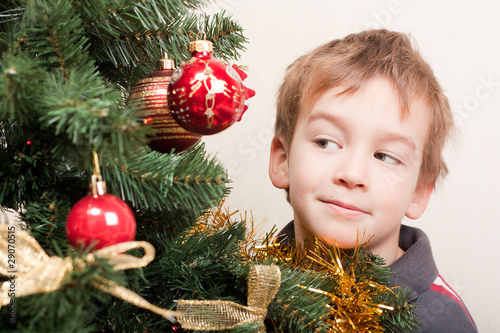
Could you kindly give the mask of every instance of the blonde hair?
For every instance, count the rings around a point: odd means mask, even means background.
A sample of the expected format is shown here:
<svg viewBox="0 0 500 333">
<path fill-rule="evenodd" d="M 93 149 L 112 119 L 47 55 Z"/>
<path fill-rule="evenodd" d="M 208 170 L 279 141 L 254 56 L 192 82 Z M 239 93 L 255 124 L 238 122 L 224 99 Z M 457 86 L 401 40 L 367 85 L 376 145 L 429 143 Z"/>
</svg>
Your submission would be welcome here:
<svg viewBox="0 0 500 333">
<path fill-rule="evenodd" d="M 346 87 L 340 94 L 353 94 L 367 81 L 378 76 L 388 78 L 399 95 L 402 119 L 406 118 L 410 111 L 411 102 L 419 98 L 427 104 L 431 113 L 430 130 L 428 140 L 424 148 L 422 164 L 419 177 L 419 186 L 435 184 L 439 177 L 443 177 L 449 172 L 441 152 L 453 126 L 453 118 L 448 101 L 432 70 L 413 46 L 409 37 L 402 33 L 382 29 L 366 31 L 349 35 L 342 39 L 334 40 L 317 48 L 311 52 L 299 58 L 288 67 L 284 80 L 278 92 L 277 103 L 277 115 L 275 127 L 275 135 L 282 137 L 287 144 L 291 143 L 297 118 L 300 111 L 315 101 L 321 94 L 334 87 Z"/>
</svg>

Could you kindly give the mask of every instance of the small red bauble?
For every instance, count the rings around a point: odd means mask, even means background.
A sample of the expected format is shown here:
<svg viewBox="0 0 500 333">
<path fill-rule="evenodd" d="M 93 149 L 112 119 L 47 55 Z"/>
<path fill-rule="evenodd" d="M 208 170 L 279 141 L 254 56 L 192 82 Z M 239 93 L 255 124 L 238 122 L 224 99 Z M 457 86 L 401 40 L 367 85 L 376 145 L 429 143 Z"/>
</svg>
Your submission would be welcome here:
<svg viewBox="0 0 500 333">
<path fill-rule="evenodd" d="M 152 127 L 154 133 L 149 139 L 148 146 L 152 149 L 164 153 L 170 153 L 174 148 L 176 153 L 184 151 L 194 146 L 201 138 L 201 136 L 187 131 L 180 126 L 172 117 L 167 101 L 167 91 L 172 74 L 174 71 L 174 62 L 165 55 L 164 58 L 160 59 L 158 68 L 159 70 L 146 76 L 136 83 L 132 89 L 128 98 L 128 103 L 133 104 L 136 108 L 135 115 L 143 120 L 144 124 Z"/>
<path fill-rule="evenodd" d="M 119 198 L 113 195 L 104 193 L 105 194 L 90 195 L 79 200 L 70 211 L 67 219 L 66 232 L 70 244 L 79 249 L 85 248 L 92 244 L 95 245 L 92 250 L 95 250 L 115 244 L 134 240 L 136 232 L 136 225 L 135 218 L 132 211 L 126 203 Z"/>
<path fill-rule="evenodd" d="M 207 40 L 198 40 L 190 43 L 191 59 L 176 69 L 172 76 L 168 90 L 168 103 L 173 117 L 179 125 L 188 131 L 202 135 L 209 135 L 218 133 L 226 129 L 242 117 L 245 98 L 245 91 L 243 83 L 238 73 L 224 61 L 214 58 L 212 52 L 212 43 Z"/>
</svg>

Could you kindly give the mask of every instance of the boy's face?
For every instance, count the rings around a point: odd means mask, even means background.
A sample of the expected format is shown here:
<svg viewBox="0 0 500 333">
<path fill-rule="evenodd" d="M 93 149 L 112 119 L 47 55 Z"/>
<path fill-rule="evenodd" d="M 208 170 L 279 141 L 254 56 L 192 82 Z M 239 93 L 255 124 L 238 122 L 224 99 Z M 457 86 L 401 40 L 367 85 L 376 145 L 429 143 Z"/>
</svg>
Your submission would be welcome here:
<svg viewBox="0 0 500 333">
<path fill-rule="evenodd" d="M 423 186 L 416 190 L 424 146 L 428 137 L 430 112 L 424 103 L 415 100 L 411 107 L 410 114 L 405 120 L 401 119 L 398 94 L 385 78 L 376 78 L 369 81 L 353 95 L 336 96 L 340 89 L 334 88 L 321 95 L 313 105 L 299 114 L 292 142 L 288 146 L 279 138 L 274 139 L 271 150 L 270 175 L 274 185 L 281 189 L 289 188 L 290 202 L 294 211 L 296 239 L 302 241 L 311 234 L 330 244 L 334 243 L 343 248 L 354 248 L 357 242 L 364 243 L 371 237 L 368 247 L 391 263 L 397 258 L 400 224 L 403 217 L 418 218 L 424 211 L 432 190 L 432 186 Z"/>
</svg>

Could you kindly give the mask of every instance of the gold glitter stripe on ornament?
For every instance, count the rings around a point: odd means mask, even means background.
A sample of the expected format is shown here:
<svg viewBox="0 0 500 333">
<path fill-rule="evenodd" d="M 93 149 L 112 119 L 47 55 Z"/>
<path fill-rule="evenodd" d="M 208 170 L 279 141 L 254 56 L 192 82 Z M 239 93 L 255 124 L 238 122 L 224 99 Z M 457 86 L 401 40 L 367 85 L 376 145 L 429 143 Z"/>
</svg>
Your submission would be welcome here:
<svg viewBox="0 0 500 333">
<path fill-rule="evenodd" d="M 141 91 L 132 91 L 130 95 L 129 100 L 133 101 L 137 99 L 140 99 L 156 95 L 164 95 L 166 96 L 167 91 L 166 87 L 155 87 L 157 88 L 151 87 L 147 87 L 148 89 Z"/>
<path fill-rule="evenodd" d="M 162 138 L 165 139 L 171 140 L 178 139 L 199 139 L 199 137 L 194 135 L 193 136 L 189 135 L 167 135 L 163 136 L 159 136 L 158 135 L 159 139 L 155 139 L 151 141 L 156 141 Z"/>
<path fill-rule="evenodd" d="M 149 105 L 153 105 L 157 104 L 164 105 L 168 105 L 165 95 L 157 94 L 153 95 L 151 95 L 147 97 L 143 98 L 141 102 L 146 104 Z"/>
<path fill-rule="evenodd" d="M 155 84 L 159 87 L 167 88 L 170 81 L 170 77 L 166 76 L 159 76 L 161 77 L 157 77 L 147 78 L 140 81 L 133 87 L 131 91 L 131 95 L 135 93 L 139 93 L 145 90 L 152 88 Z"/>
<path fill-rule="evenodd" d="M 215 301 L 206 300 L 202 301 L 192 300 L 179 300 L 177 310 L 182 313 L 178 318 L 179 322 L 184 329 L 200 330 L 224 330 L 255 322 L 263 324 L 267 312 L 267 308 L 279 289 L 281 278 L 281 272 L 278 266 L 270 265 L 254 265 L 248 277 L 248 305 L 244 306 L 235 302 L 219 300 Z"/>
<path fill-rule="evenodd" d="M 141 79 L 140 82 L 139 80 L 135 86 L 143 84 L 152 83 L 160 83 L 167 82 L 167 84 L 170 80 L 170 77 L 168 76 L 155 76 L 153 77 Z"/>
<path fill-rule="evenodd" d="M 21 297 L 41 293 L 51 293 L 63 286 L 71 272 L 75 270 L 81 270 L 95 262 L 97 257 L 108 259 L 114 270 L 122 270 L 147 266 L 154 258 L 156 249 L 150 244 L 143 241 L 126 242 L 109 246 L 88 254 L 84 259 L 74 260 L 69 257 L 63 258 L 56 256 L 48 256 L 33 237 L 23 230 L 18 230 L 19 225 L 0 225 L 0 274 L 7 276 L 8 280 L 0 285 L 0 307 L 10 303 L 12 284 L 15 288 L 15 297 Z M 175 322 L 175 317 L 179 313 L 157 307 L 150 303 L 134 292 L 112 281 L 101 279 L 96 279 L 91 283 L 97 288 L 123 300 L 161 315 L 165 318 Z M 142 247 L 144 254 L 141 258 L 124 253 L 130 250 Z M 15 248 L 15 263 L 9 262 L 9 254 Z"/>
<path fill-rule="evenodd" d="M 147 117 L 152 116 L 163 115 L 166 113 L 170 114 L 170 112 L 167 105 L 159 104 L 153 109 L 151 109 L 150 105 L 154 105 L 155 104 L 150 104 L 141 109 L 136 111 L 135 115 L 139 117 Z"/>
</svg>

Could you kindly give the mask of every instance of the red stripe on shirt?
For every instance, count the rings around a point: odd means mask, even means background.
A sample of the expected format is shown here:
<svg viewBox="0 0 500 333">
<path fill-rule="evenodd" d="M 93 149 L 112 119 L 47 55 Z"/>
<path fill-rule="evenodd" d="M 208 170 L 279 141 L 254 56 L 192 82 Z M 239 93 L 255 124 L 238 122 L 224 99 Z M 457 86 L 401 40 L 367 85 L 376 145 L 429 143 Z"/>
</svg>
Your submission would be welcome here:
<svg viewBox="0 0 500 333">
<path fill-rule="evenodd" d="M 443 286 L 435 283 L 432 284 L 429 289 L 433 290 L 440 293 L 444 294 L 456 301 L 464 310 L 468 316 L 473 325 L 475 326 L 475 325 L 467 309 L 464 304 L 458 296 L 458 295 L 444 279 L 439 275 L 438 274 L 438 278 L 444 285 L 445 283 L 446 287 Z"/>
</svg>

